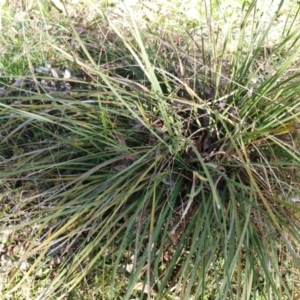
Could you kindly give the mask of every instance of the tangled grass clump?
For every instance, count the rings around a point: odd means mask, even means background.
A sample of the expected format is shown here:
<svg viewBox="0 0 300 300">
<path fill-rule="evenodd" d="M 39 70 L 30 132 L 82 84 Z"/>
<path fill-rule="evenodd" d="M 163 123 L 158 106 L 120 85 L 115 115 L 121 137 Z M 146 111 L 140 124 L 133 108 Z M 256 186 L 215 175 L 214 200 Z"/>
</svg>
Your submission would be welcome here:
<svg viewBox="0 0 300 300">
<path fill-rule="evenodd" d="M 2 295 L 22 299 L 22 291 L 36 283 L 39 287 L 29 291 L 31 298 L 117 299 L 144 298 L 171 299 L 176 298 L 229 299 L 295 299 L 299 285 L 295 279 L 299 274 L 299 171 L 299 100 L 298 71 L 290 73 L 299 56 L 299 33 L 288 20 L 282 31 L 282 40 L 271 46 L 264 43 L 280 11 L 281 3 L 267 25 L 264 18 L 256 19 L 258 12 L 265 15 L 255 3 L 241 7 L 241 20 L 227 20 L 222 31 L 214 30 L 209 10 L 205 10 L 206 27 L 171 34 L 168 30 L 151 28 L 147 31 L 139 29 L 130 9 L 125 29 L 106 16 L 102 16 L 93 27 L 70 23 L 62 45 L 51 43 L 51 50 L 64 62 L 49 66 L 36 66 L 32 75 L 10 81 L 9 76 L 1 79 L 2 88 L 0 92 L 1 158 L 1 249 Z"/>
</svg>

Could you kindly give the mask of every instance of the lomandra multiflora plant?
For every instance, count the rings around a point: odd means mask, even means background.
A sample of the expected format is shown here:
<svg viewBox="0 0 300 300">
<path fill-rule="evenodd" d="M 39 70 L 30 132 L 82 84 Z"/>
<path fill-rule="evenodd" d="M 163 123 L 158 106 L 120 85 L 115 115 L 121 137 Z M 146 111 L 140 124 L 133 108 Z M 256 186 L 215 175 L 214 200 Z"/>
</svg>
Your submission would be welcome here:
<svg viewBox="0 0 300 300">
<path fill-rule="evenodd" d="M 141 23 L 146 21 L 128 8 L 122 26 L 117 19 L 105 14 L 90 28 L 90 41 L 69 18 L 72 41 L 63 46 L 55 43 L 48 46 L 66 61 L 75 62 L 72 78 L 66 70 L 60 74 L 52 68 L 38 69 L 50 73 L 41 79 L 37 74 L 24 85 L 7 89 L 1 96 L 1 191 L 7 210 L 3 217 L 3 226 L 9 226 L 10 238 L 17 235 L 24 252 L 6 280 L 5 296 L 13 295 L 29 281 L 44 281 L 46 288 L 34 292 L 42 299 L 97 296 L 103 299 L 130 299 L 134 297 L 160 299 L 296 299 L 299 273 L 299 188 L 298 184 L 299 154 L 298 150 L 299 86 L 298 80 L 299 42 L 298 12 L 293 6 L 283 7 L 283 3 L 255 2 L 239 4 L 230 15 L 219 3 L 204 2 L 198 7 L 201 20 L 194 26 L 168 27 L 168 20 L 160 19 L 163 28 L 158 28 L 153 19 L 145 30 Z M 56 86 L 54 92 L 48 86 Z"/>
</svg>

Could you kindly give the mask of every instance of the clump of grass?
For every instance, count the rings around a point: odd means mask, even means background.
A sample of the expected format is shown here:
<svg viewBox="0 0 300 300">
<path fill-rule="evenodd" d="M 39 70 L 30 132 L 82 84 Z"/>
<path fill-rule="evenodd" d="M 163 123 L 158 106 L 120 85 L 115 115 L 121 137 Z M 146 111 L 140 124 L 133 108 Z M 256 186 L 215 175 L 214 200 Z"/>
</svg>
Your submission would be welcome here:
<svg viewBox="0 0 300 300">
<path fill-rule="evenodd" d="M 223 7 L 218 3 L 209 3 L 201 14 L 207 23 L 186 31 L 170 32 L 167 19 L 162 29 L 151 24 L 151 31 L 140 30 L 131 10 L 127 10 L 126 27 L 120 26 L 107 15 L 100 15 L 91 27 L 81 27 L 65 19 L 68 37 L 63 43 L 48 43 L 50 53 L 60 58 L 60 65 L 72 65 L 73 78 L 49 67 L 46 76 L 34 71 L 34 77 L 2 89 L 1 97 L 1 161 L 2 229 L 1 236 L 5 261 L 15 261 L 3 270 L 7 276 L 2 291 L 4 297 L 20 297 L 27 293 L 36 298 L 81 298 L 128 299 L 132 297 L 196 299 L 225 298 L 247 299 L 262 298 L 294 299 L 299 285 L 294 279 L 299 275 L 298 169 L 299 165 L 298 138 L 299 96 L 298 72 L 294 68 L 299 56 L 299 34 L 295 24 L 298 14 L 291 9 L 282 28 L 280 39 L 271 42 L 267 39 L 282 9 L 281 3 L 271 16 L 254 2 L 240 6 L 240 20 L 234 15 L 216 19 L 214 12 Z M 26 286 L 33 287 L 22 293 Z"/>
</svg>

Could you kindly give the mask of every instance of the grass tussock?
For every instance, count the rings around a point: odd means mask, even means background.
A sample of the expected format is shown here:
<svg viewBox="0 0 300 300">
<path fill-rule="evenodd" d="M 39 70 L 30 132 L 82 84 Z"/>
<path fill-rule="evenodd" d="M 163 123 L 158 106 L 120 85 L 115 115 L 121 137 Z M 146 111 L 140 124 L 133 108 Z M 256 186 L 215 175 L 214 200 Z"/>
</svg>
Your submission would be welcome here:
<svg viewBox="0 0 300 300">
<path fill-rule="evenodd" d="M 160 3 L 145 2 L 131 6 L 117 2 L 98 4 L 91 1 L 83 9 L 78 2 L 61 7 L 53 2 L 37 1 L 22 7 L 17 4 L 3 4 L 1 23 L 4 33 L 1 37 L 0 88 L 0 181 L 1 209 L 0 250 L 1 260 L 0 291 L 5 299 L 187 299 L 297 299 L 299 295 L 299 169 L 300 165 L 299 146 L 299 21 L 298 8 L 292 1 L 276 2 L 263 1 L 226 3 L 204 1 L 193 9 L 173 0 Z"/>
</svg>

